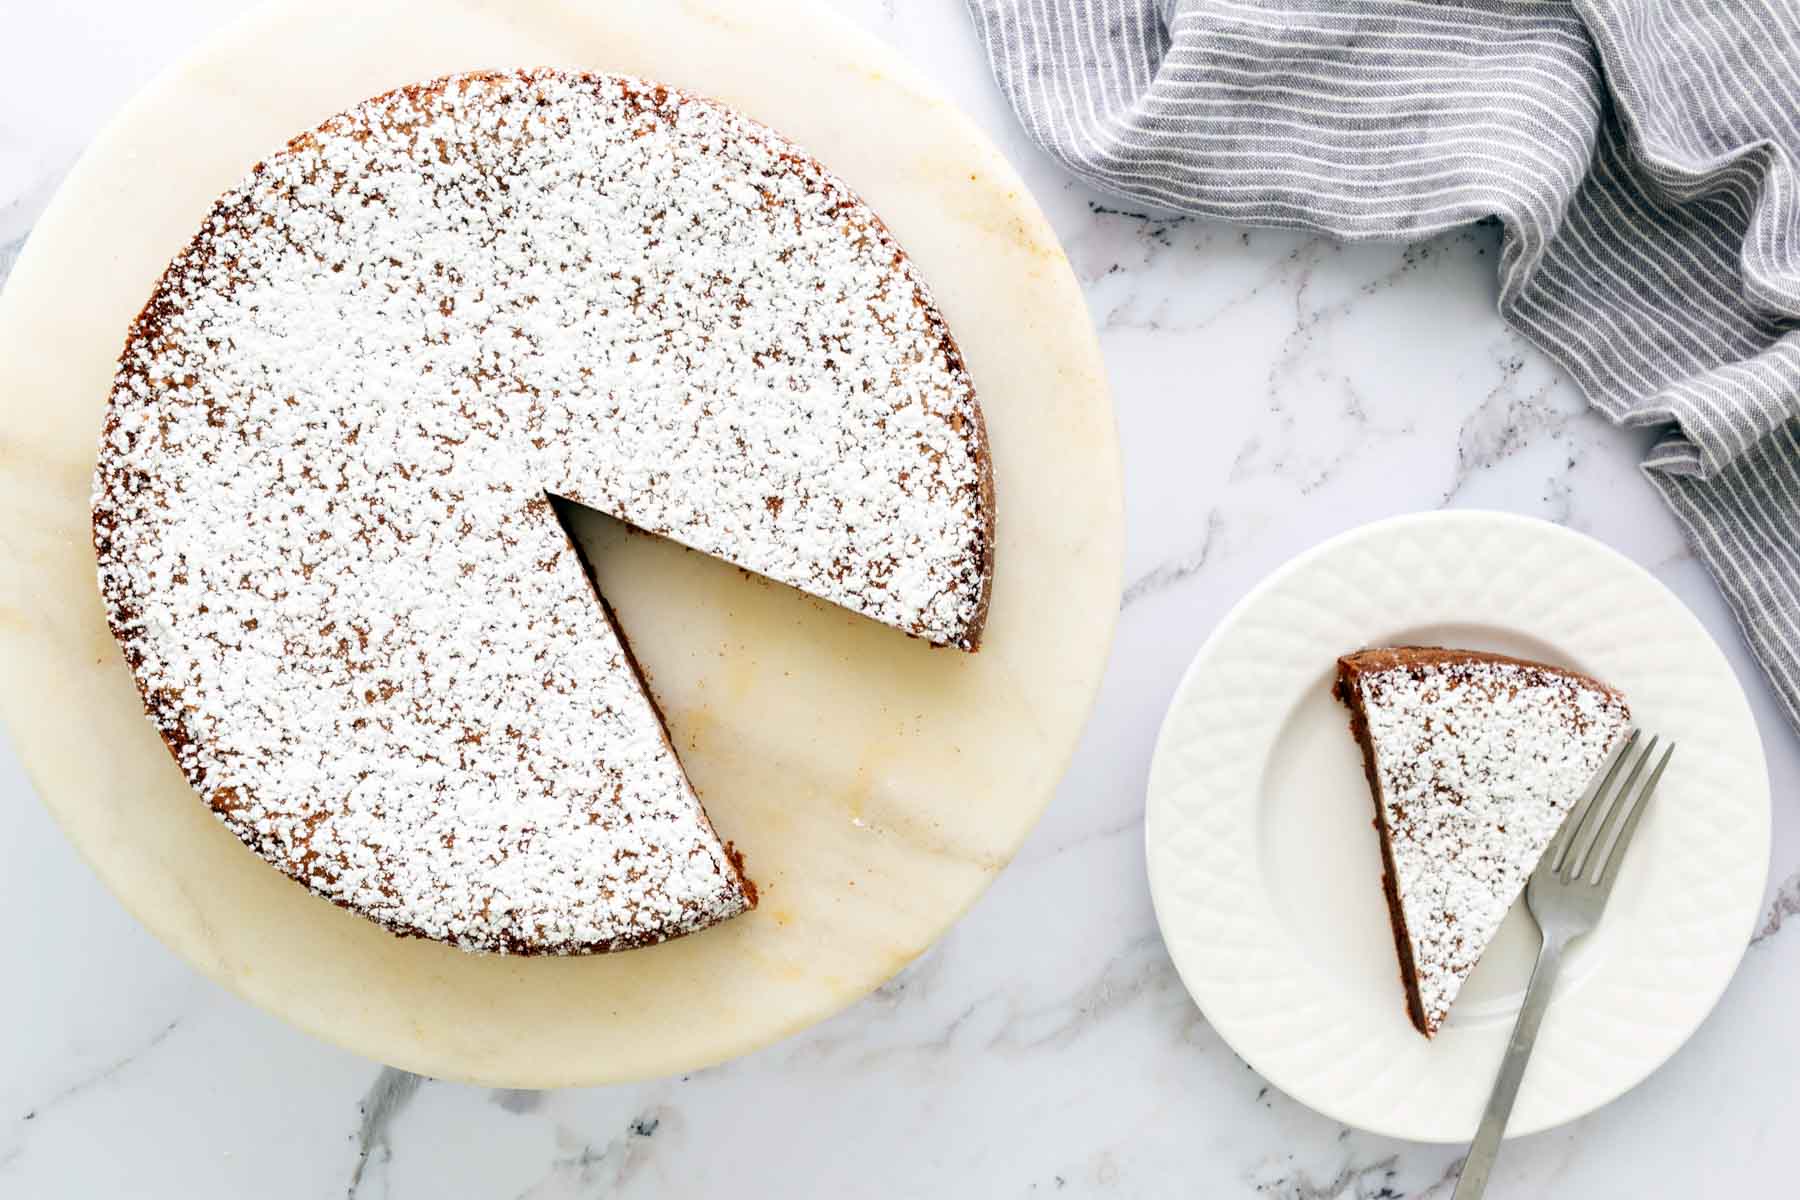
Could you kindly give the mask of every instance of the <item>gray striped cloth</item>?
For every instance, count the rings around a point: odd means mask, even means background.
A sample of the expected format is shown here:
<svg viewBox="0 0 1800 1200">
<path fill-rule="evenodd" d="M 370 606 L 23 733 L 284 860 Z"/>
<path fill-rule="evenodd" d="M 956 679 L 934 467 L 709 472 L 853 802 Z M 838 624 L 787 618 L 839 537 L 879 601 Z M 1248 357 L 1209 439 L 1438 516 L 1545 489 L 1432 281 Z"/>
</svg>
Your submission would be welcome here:
<svg viewBox="0 0 1800 1200">
<path fill-rule="evenodd" d="M 1589 400 L 1615 422 L 1664 431 L 1643 465 L 1721 588 L 1796 727 L 1800 727 L 1800 173 L 1800 0 L 1442 0 L 967 0 L 997 81 L 1031 136 L 1071 171 L 1096 187 L 1150 204 L 1246 224 L 1304 229 L 1344 240 L 1415 239 L 1496 214 L 1505 226 L 1499 312 L 1581 384 Z"/>
</svg>

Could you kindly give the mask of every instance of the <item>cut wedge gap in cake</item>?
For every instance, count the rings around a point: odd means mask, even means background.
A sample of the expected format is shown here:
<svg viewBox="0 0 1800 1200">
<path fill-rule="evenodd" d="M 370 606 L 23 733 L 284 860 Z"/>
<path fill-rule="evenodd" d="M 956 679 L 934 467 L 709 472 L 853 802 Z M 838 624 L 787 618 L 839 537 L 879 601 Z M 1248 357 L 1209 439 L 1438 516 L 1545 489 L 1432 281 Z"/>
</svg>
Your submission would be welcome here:
<svg viewBox="0 0 1800 1200">
<path fill-rule="evenodd" d="M 1617 690 L 1575 671 L 1488 652 L 1407 646 L 1364 650 L 1339 658 L 1334 693 L 1347 707 L 1372 794 L 1383 865 L 1383 884 L 1409 1018 L 1421 1034 L 1433 1036 L 1562 822 L 1630 724 L 1630 710 Z"/>
<path fill-rule="evenodd" d="M 693 795 L 695 812 L 706 836 L 717 845 L 724 866 L 734 878 L 732 887 L 726 889 L 727 903 L 741 902 L 738 912 L 753 910 L 760 900 L 757 887 L 746 871 L 744 857 L 732 841 L 720 837 L 675 748 L 668 720 L 614 608 L 602 590 L 592 562 L 575 535 L 569 509 L 574 503 L 557 496 L 545 494 L 572 555 L 581 567 L 600 613 L 617 644 L 625 666 L 655 720 L 668 756 L 674 763 L 688 792 Z"/>
</svg>

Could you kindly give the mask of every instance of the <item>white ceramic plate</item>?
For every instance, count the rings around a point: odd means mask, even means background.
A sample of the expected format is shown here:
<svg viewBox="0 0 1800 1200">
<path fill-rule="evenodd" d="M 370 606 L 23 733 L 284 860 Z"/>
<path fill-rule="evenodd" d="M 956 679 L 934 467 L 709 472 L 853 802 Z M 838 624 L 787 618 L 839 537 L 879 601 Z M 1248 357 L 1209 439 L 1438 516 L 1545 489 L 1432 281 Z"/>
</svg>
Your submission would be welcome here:
<svg viewBox="0 0 1800 1200">
<path fill-rule="evenodd" d="M 1640 1081 L 1678 1049 L 1710 1011 L 1739 963 L 1758 912 L 1770 857 L 1770 795 L 1761 746 L 1747 702 L 1725 658 L 1689 611 L 1649 573 L 1596 541 L 1546 522 L 1495 513 L 1453 512 L 1400 517 L 1361 528 L 1312 549 L 1275 572 L 1234 608 L 1200 650 L 1175 695 L 1151 764 L 1146 827 L 1150 880 L 1159 922 L 1183 981 L 1223 1039 L 1274 1085 L 1338 1121 L 1383 1134 L 1432 1142 L 1472 1137 L 1525 986 L 1537 936 L 1521 903 L 1509 917 L 1432 1042 L 1408 1024 L 1385 904 L 1371 802 L 1343 707 L 1330 695 L 1337 656 L 1363 646 L 1437 644 L 1505 652 L 1577 668 L 1624 690 L 1642 727 L 1674 738 L 1680 747 L 1641 828 L 1601 927 L 1571 950 L 1542 1029 L 1508 1133 L 1527 1134 L 1585 1115 Z"/>
</svg>

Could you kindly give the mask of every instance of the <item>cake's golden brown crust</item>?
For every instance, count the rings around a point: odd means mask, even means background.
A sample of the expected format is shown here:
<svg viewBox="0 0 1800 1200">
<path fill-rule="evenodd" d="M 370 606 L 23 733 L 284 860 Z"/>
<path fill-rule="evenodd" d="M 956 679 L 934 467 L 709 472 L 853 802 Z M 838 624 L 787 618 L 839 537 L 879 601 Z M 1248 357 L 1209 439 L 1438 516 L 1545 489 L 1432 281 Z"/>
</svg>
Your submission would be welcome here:
<svg viewBox="0 0 1800 1200">
<path fill-rule="evenodd" d="M 1364 650 L 1339 658 L 1340 681 L 1352 681 L 1363 675 L 1398 667 L 1487 663 L 1529 668 L 1554 674 L 1615 697 L 1621 695 L 1616 689 L 1588 675 L 1566 668 L 1492 652 L 1419 646 L 1399 646 Z"/>
<path fill-rule="evenodd" d="M 971 550 L 980 563 L 979 593 L 972 618 L 968 622 L 959 648 L 970 653 L 979 651 L 989 613 L 993 580 L 997 511 L 997 498 L 992 466 L 991 449 L 984 413 L 980 404 L 972 407 L 973 435 L 970 443 L 974 447 L 978 474 L 979 509 L 979 537 Z M 945 321 L 935 310 L 923 306 L 941 354 L 956 372 L 967 373 L 967 365 L 959 346 Z M 872 225 L 891 238 L 892 232 L 877 214 L 872 216 Z"/>
<path fill-rule="evenodd" d="M 1338 659 L 1338 676 L 1333 688 L 1333 695 L 1348 708 L 1351 731 L 1361 751 L 1374 814 L 1373 825 L 1378 834 L 1383 867 L 1382 882 L 1401 981 L 1404 989 L 1409 1020 L 1421 1034 L 1430 1037 L 1420 996 L 1409 936 L 1399 895 L 1389 829 L 1380 799 L 1380 787 L 1366 715 L 1357 700 L 1354 680 L 1358 667 L 1355 655 Z"/>
</svg>

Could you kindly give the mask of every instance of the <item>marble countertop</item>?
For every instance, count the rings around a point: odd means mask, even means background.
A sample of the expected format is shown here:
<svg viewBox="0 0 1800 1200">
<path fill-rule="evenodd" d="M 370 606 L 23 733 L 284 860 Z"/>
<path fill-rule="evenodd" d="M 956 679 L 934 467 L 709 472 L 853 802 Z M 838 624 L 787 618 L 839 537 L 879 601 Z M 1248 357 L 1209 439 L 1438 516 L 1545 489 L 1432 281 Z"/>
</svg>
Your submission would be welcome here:
<svg viewBox="0 0 1800 1200">
<path fill-rule="evenodd" d="M 870 998 L 806 1034 L 713 1070 L 631 1086 L 549 1093 L 494 1091 L 421 1080 L 319 1044 L 204 980 L 137 926 L 61 838 L 9 748 L 0 758 L 0 907 L 23 917 L 0 1009 L 0 1195 L 365 1198 L 755 1195 L 1174 1195 L 1446 1200 L 1459 1148 L 1406 1145 L 1349 1131 L 1272 1091 L 1212 1033 L 1179 984 L 1157 934 L 1144 877 L 1141 818 L 1150 745 L 1179 674 L 1216 619 L 1266 571 L 1317 540 L 1381 515 L 1447 506 L 1493 507 L 1549 517 L 1600 538 L 1644 564 L 1700 614 L 1745 682 L 1768 750 L 1774 795 L 1774 856 L 1764 919 L 1737 977 L 1709 1022 L 1669 1064 L 1620 1101 L 1574 1125 L 1508 1144 L 1493 1196 L 1771 1194 L 1800 1186 L 1795 1079 L 1800 1077 L 1800 749 L 1704 572 L 1634 465 L 1650 435 L 1616 430 L 1586 411 L 1576 388 L 1495 316 L 1497 227 L 1478 226 L 1411 246 L 1352 246 L 1142 212 L 1067 180 L 1020 135 L 988 77 L 959 0 L 839 0 L 842 9 L 912 58 L 989 133 L 1027 179 L 1067 248 L 1102 336 L 1124 445 L 1129 541 L 1124 609 L 1108 677 L 1081 748 L 1042 825 L 988 894 L 930 953 Z M 81 147 L 130 94 L 239 9 L 236 0 L 180 0 L 149 7 L 113 1 L 82 6 L 37 5 L 12 14 L 0 98 L 0 279 Z"/>
</svg>

